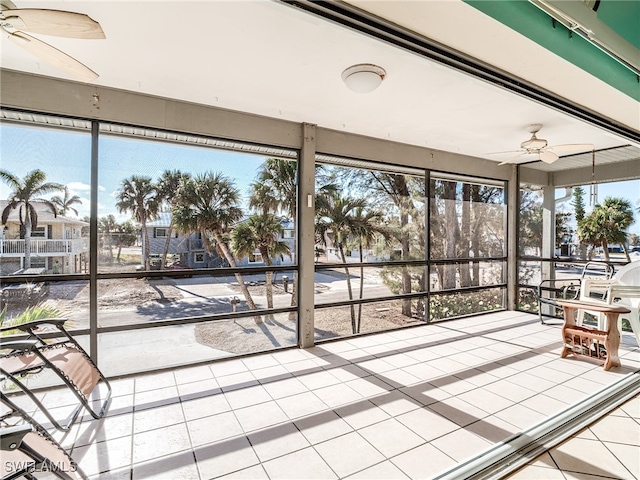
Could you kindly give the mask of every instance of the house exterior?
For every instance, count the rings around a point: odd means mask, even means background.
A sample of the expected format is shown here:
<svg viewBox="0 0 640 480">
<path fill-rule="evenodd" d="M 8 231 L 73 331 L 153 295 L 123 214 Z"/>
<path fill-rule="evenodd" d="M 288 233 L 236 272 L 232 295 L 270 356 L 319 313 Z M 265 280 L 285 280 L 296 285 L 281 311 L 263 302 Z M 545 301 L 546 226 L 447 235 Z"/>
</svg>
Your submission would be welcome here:
<svg viewBox="0 0 640 480">
<path fill-rule="evenodd" d="M 291 265 L 294 263 L 295 253 L 295 227 L 293 222 L 283 219 L 282 221 L 283 233 L 276 239 L 288 244 L 291 254 L 280 257 L 272 258 L 273 265 Z M 264 266 L 265 263 L 258 249 L 252 255 L 237 260 L 238 266 Z"/>
<path fill-rule="evenodd" d="M 200 233 L 182 234 L 172 229 L 169 242 L 168 257 L 173 257 L 175 261 L 190 268 L 215 268 L 228 266 L 227 261 L 215 252 L 209 254 L 206 250 Z M 159 257 L 163 255 L 171 222 L 171 212 L 160 212 L 157 219 L 146 224 L 149 237 L 150 249 L 150 257 Z M 295 251 L 295 234 L 293 221 L 283 220 L 283 233 L 278 240 L 287 242 L 292 252 Z M 237 260 L 238 266 L 264 266 L 264 261 L 260 253 L 257 249 L 252 255 Z M 292 257 L 273 258 L 274 265 L 293 265 L 293 252 Z"/>
<path fill-rule="evenodd" d="M 30 245 L 30 268 L 44 268 L 47 273 L 78 273 L 86 271 L 89 254 L 89 236 L 83 236 L 83 230 L 88 231 L 89 224 L 81 220 L 60 215 L 54 216 L 53 212 L 44 204 L 34 204 L 38 214 L 38 227 L 32 231 Z M 10 211 L 7 221 L 0 229 L 0 275 L 9 275 L 25 268 L 25 245 L 24 234 L 20 231 L 19 208 Z M 0 200 L 0 212 L 9 204 L 5 200 Z"/>
</svg>

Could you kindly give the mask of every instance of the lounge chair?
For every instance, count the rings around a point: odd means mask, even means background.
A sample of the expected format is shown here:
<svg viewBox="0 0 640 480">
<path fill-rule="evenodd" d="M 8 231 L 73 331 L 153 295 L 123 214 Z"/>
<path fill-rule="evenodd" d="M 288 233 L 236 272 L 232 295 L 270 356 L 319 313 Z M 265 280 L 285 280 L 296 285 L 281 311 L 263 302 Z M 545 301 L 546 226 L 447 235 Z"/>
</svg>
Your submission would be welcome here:
<svg viewBox="0 0 640 480">
<path fill-rule="evenodd" d="M 32 400 L 58 430 L 67 431 L 76 420 L 83 406 L 96 419 L 101 418 L 106 411 L 111 397 L 111 388 L 107 380 L 84 350 L 64 327 L 65 319 L 42 319 L 15 326 L 2 327 L 0 331 L 18 330 L 27 333 L 28 337 L 24 340 L 4 341 L 0 345 L 0 373 L 12 382 Z M 75 395 L 79 403 L 65 423 L 60 423 L 49 411 L 31 390 L 20 379 L 46 369 L 53 371 Z M 105 387 L 104 400 L 100 399 L 101 384 Z M 47 325 L 54 327 L 45 332 L 42 327 Z M 56 336 L 52 338 L 51 332 L 55 332 Z M 47 340 L 43 337 L 46 332 Z"/>
<path fill-rule="evenodd" d="M 6 411 L 0 418 L 0 447 L 2 455 L 2 480 L 11 480 L 23 477 L 30 478 L 39 478 L 39 473 L 48 478 L 52 476 L 65 480 L 75 480 L 87 478 L 80 468 L 67 453 L 59 443 L 40 425 L 16 405 L 4 394 L 0 392 L 0 399 Z"/>
</svg>

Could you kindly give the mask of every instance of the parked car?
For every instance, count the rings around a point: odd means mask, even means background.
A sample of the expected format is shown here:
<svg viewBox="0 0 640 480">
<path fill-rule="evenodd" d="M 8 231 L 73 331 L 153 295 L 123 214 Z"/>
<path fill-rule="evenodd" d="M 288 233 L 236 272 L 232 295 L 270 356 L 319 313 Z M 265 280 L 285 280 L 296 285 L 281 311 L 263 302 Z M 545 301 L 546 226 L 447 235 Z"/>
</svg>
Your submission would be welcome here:
<svg viewBox="0 0 640 480">
<path fill-rule="evenodd" d="M 194 275 L 188 271 L 192 270 L 191 268 L 183 264 L 179 263 L 173 263 L 166 266 L 164 270 L 171 270 L 175 271 L 177 270 L 181 271 L 185 271 L 185 274 L 180 276 L 172 275 L 173 278 L 182 277 L 190 278 Z"/>
<path fill-rule="evenodd" d="M 21 283 L 10 284 L 2 288 L 0 292 L 0 309 L 6 306 L 17 306 L 24 307 L 33 306 L 43 301 L 48 297 L 50 289 L 48 282 L 25 282 Z M 30 269 L 17 271 L 12 275 L 37 275 L 45 273 L 45 269 L 30 268 Z"/>
</svg>

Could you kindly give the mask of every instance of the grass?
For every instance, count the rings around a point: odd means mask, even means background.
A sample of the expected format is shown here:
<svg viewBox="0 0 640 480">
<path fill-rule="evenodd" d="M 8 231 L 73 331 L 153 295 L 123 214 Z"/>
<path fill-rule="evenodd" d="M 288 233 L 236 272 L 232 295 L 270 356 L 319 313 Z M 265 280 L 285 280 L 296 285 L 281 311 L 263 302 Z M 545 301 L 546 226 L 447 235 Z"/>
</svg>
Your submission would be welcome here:
<svg viewBox="0 0 640 480">
<path fill-rule="evenodd" d="M 12 327 L 33 321 L 48 318 L 53 318 L 60 317 L 61 311 L 52 307 L 41 305 L 36 305 L 27 308 L 17 316 L 10 318 L 8 318 L 6 311 L 6 306 L 0 313 L 0 327 L 5 328 Z M 22 333 L 18 330 L 13 329 L 0 332 L 1 337 L 11 335 Z"/>
</svg>

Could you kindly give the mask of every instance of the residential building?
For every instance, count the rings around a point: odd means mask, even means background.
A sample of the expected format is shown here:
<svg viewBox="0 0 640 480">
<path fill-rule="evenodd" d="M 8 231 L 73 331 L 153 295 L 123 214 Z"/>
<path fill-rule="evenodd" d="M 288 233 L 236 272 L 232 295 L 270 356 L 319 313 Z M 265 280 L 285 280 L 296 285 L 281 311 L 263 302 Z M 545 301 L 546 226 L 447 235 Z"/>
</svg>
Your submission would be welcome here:
<svg viewBox="0 0 640 480">
<path fill-rule="evenodd" d="M 71 217 L 53 214 L 49 207 L 41 203 L 34 203 L 38 216 L 38 227 L 31 232 L 30 249 L 30 268 L 43 268 L 49 273 L 78 273 L 86 270 L 89 250 L 89 241 L 88 236 L 83 236 L 83 228 L 90 226 L 87 222 Z M 25 257 L 25 248 L 24 231 L 21 227 L 19 216 L 20 208 L 11 210 L 6 223 L 2 227 L 0 231 L 0 274 L 9 275 L 27 267 L 24 263 Z M 0 200 L 0 212 L 8 205 L 7 200 Z"/>
</svg>

